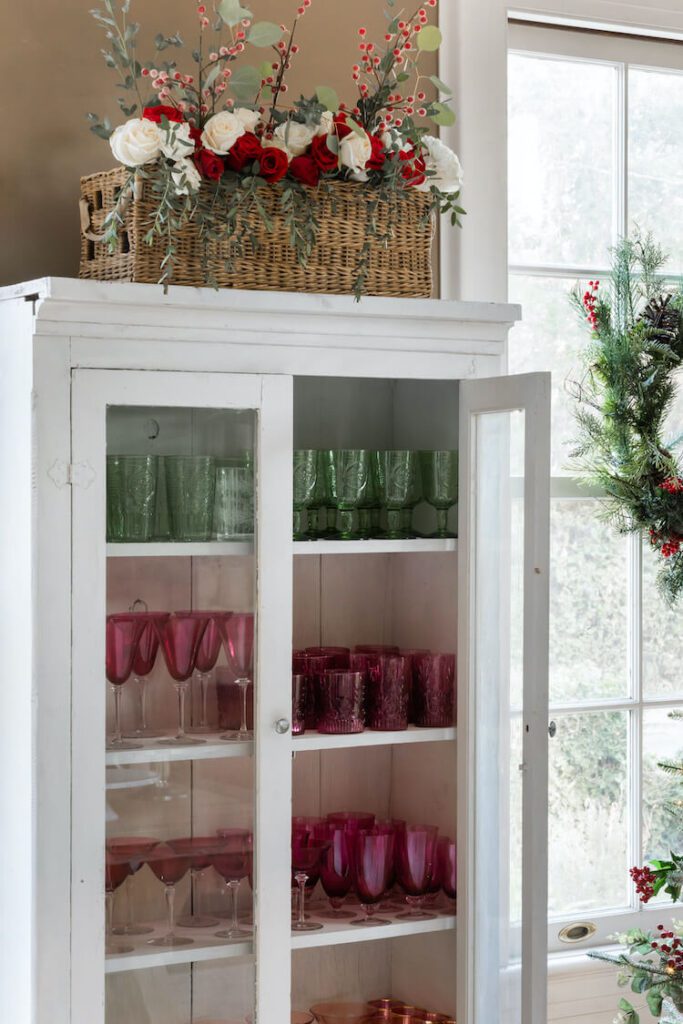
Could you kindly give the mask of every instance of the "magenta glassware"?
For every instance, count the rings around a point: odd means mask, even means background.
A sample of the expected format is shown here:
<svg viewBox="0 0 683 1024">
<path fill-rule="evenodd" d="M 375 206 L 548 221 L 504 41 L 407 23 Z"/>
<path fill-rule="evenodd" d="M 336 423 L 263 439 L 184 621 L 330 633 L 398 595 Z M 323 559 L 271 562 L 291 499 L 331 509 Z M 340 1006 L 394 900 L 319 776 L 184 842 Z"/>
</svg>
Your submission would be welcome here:
<svg viewBox="0 0 683 1024">
<path fill-rule="evenodd" d="M 136 602 L 133 606 L 133 614 L 137 614 L 146 621 L 139 639 L 133 663 L 133 678 L 138 691 L 139 701 L 139 710 L 138 727 L 130 734 L 128 738 L 143 739 L 157 738 L 164 735 L 162 731 L 149 727 L 147 720 L 147 695 L 148 677 L 151 673 L 156 661 L 159 645 L 159 636 L 153 622 L 164 623 L 169 617 L 169 612 L 135 612 L 135 605 L 139 603 L 144 606 L 144 602 Z"/>
<path fill-rule="evenodd" d="M 129 863 L 106 850 L 105 855 L 105 898 L 106 928 L 105 951 L 109 956 L 131 952 L 134 947 L 112 942 L 114 896 L 115 892 L 125 881 L 131 871 Z"/>
<path fill-rule="evenodd" d="M 325 670 L 335 668 L 335 655 L 312 655 L 305 652 L 294 652 L 292 663 L 293 672 L 297 674 L 305 674 L 307 678 L 306 690 L 307 689 L 306 701 L 305 728 L 313 730 L 317 729 L 319 714 L 319 696 L 321 679 Z"/>
<path fill-rule="evenodd" d="M 292 674 L 292 722 L 291 729 L 292 735 L 300 735 L 305 732 L 306 716 L 307 678 L 305 674 Z"/>
<path fill-rule="evenodd" d="M 326 815 L 326 820 L 333 824 L 343 826 L 352 831 L 356 832 L 362 829 L 370 829 L 375 825 L 376 816 L 369 812 L 363 812 L 346 811 L 342 812 L 331 812 Z"/>
<path fill-rule="evenodd" d="M 423 825 L 409 825 L 396 835 L 396 869 L 397 879 L 406 896 L 406 902 L 410 909 L 406 912 L 397 916 L 413 919 L 430 919 L 436 916 L 423 910 L 422 906 L 426 897 L 436 863 L 438 827 Z"/>
<path fill-rule="evenodd" d="M 420 658 L 417 663 L 416 683 L 414 691 L 415 724 L 424 727 L 446 727 L 454 725 L 455 713 L 455 655 L 431 653 Z"/>
<path fill-rule="evenodd" d="M 201 913 L 200 882 L 202 873 L 212 865 L 211 854 L 220 848 L 220 840 L 215 836 L 204 836 L 200 837 L 186 837 L 168 840 L 167 844 L 178 856 L 190 857 L 191 899 L 191 913 L 179 919 L 178 924 L 184 928 L 204 928 L 213 927 L 219 924 L 219 920 L 215 917 Z"/>
<path fill-rule="evenodd" d="M 235 683 L 240 688 L 242 701 L 240 727 L 237 733 L 224 734 L 221 739 L 251 740 L 252 733 L 247 724 L 247 693 L 251 678 L 253 668 L 254 616 L 253 612 L 235 612 L 226 619 L 218 619 L 217 622 L 229 664 L 235 676 Z"/>
<path fill-rule="evenodd" d="M 121 728 L 121 687 L 129 678 L 133 669 L 133 663 L 139 640 L 146 623 L 141 614 L 126 613 L 108 615 L 106 621 L 106 658 L 105 665 L 107 678 L 113 688 L 115 705 L 115 719 L 114 734 L 107 744 L 108 749 L 137 749 L 141 744 L 128 741 L 123 738 Z"/>
<path fill-rule="evenodd" d="M 158 634 L 166 665 L 175 685 L 178 698 L 178 730 L 175 737 L 158 741 L 165 745 L 186 745 L 204 743 L 202 739 L 188 736 L 185 730 L 185 707 L 187 690 L 195 666 L 196 656 L 207 622 L 206 618 L 198 616 L 191 612 L 175 612 L 163 623 L 153 622 Z"/>
<path fill-rule="evenodd" d="M 350 648 L 342 646 L 320 646 L 318 647 L 309 647 L 305 648 L 304 653 L 310 656 L 315 657 L 321 656 L 333 658 L 334 662 L 328 667 L 346 671 L 349 667 Z"/>
<path fill-rule="evenodd" d="M 127 907 L 126 923 L 113 929 L 113 935 L 139 935 L 148 934 L 153 931 L 152 927 L 135 923 L 133 919 L 133 909 L 130 890 L 133 877 L 145 864 L 151 851 L 159 844 L 159 840 L 155 838 L 132 836 L 108 838 L 106 845 L 107 852 L 112 858 L 116 858 L 119 863 L 127 863 L 130 869 L 128 881 L 124 889 Z"/>
<path fill-rule="evenodd" d="M 149 866 L 158 879 L 164 884 L 168 921 L 167 931 L 165 935 L 156 939 L 149 940 L 150 945 L 174 948 L 194 944 L 191 938 L 178 936 L 175 931 L 175 887 L 182 879 L 190 868 L 192 859 L 188 856 L 182 856 L 174 852 L 170 845 L 161 842 L 149 855 L 148 862 Z"/>
<path fill-rule="evenodd" d="M 408 729 L 408 665 L 406 659 L 398 655 L 380 655 L 374 661 L 370 655 L 367 671 L 366 684 L 366 723 L 370 729 L 382 731 L 398 731 Z"/>
<path fill-rule="evenodd" d="M 438 841 L 437 855 L 441 885 L 446 896 L 451 901 L 451 905 L 447 909 L 448 914 L 456 912 L 457 888 L 457 853 L 455 840 L 448 837 L 440 837 Z"/>
<path fill-rule="evenodd" d="M 414 723 L 415 719 L 415 698 L 417 674 L 419 662 L 421 658 L 432 653 L 429 649 L 402 649 L 400 651 L 400 655 L 406 658 L 407 664 L 407 673 L 409 700 L 408 713 L 409 723 Z"/>
<path fill-rule="evenodd" d="M 365 654 L 399 654 L 400 652 L 399 647 L 394 645 L 376 644 L 372 644 L 370 645 L 358 645 L 354 646 L 353 651 L 354 653 Z"/>
<path fill-rule="evenodd" d="M 324 822 L 314 828 L 314 837 L 327 840 L 329 845 L 322 855 L 320 865 L 320 880 L 332 910 L 321 913 L 321 917 L 336 920 L 350 919 L 355 915 L 342 909 L 344 901 L 352 886 L 354 877 L 352 842 L 352 834 L 342 825 L 336 825 L 329 822 Z"/>
<path fill-rule="evenodd" d="M 362 732 L 364 728 L 364 681 L 362 672 L 341 672 L 334 670 L 326 670 L 320 681 L 318 731 L 324 734 L 350 734 Z"/>
<path fill-rule="evenodd" d="M 387 892 L 393 863 L 395 838 L 393 832 L 372 830 L 359 830 L 354 837 L 354 863 L 356 892 L 365 917 L 352 920 L 351 924 L 361 926 L 391 924 L 390 920 L 374 916 Z"/>
<path fill-rule="evenodd" d="M 211 862 L 214 868 L 227 884 L 230 900 L 229 927 L 215 933 L 215 937 L 231 940 L 242 937 L 250 932 L 240 926 L 238 919 L 238 909 L 237 896 L 242 879 L 249 877 L 253 867 L 253 835 L 250 831 L 241 829 L 220 829 L 217 834 L 221 842 L 219 852 L 211 854 Z"/>
<path fill-rule="evenodd" d="M 293 835 L 291 851 L 293 880 L 298 888 L 298 907 L 296 919 L 292 923 L 292 931 L 309 931 L 322 929 L 323 925 L 306 918 L 305 909 L 306 887 L 312 881 L 314 885 L 320 873 L 321 858 L 331 842 L 327 839 L 318 838 L 306 832 Z"/>
<path fill-rule="evenodd" d="M 200 715 L 198 724 L 194 725 L 187 731 L 191 734 L 198 735 L 210 733 L 214 731 L 208 723 L 207 703 L 209 686 L 211 681 L 211 675 L 216 664 L 221 650 L 222 639 L 218 624 L 219 620 L 230 618 L 231 612 L 202 612 L 198 611 L 193 614 L 206 620 L 206 626 L 197 653 L 195 663 L 195 671 L 199 685 L 200 699 Z"/>
</svg>

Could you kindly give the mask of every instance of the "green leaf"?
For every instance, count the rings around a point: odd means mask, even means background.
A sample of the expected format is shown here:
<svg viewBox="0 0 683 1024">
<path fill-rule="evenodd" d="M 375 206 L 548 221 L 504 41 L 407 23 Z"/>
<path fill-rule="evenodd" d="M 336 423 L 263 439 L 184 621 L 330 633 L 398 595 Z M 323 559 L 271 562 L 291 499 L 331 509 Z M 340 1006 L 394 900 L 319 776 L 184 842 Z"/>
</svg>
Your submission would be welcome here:
<svg viewBox="0 0 683 1024">
<path fill-rule="evenodd" d="M 262 79 L 265 79 L 273 74 L 272 61 L 263 61 L 259 67 L 260 74 Z"/>
<path fill-rule="evenodd" d="M 365 131 L 356 121 L 348 117 L 345 124 L 356 134 L 361 137 L 365 137 L 367 133 Z"/>
<path fill-rule="evenodd" d="M 328 111 L 336 112 L 339 107 L 339 100 L 338 95 L 334 89 L 326 86 L 316 86 L 316 96 L 320 104 L 322 104 Z"/>
<path fill-rule="evenodd" d="M 251 19 L 253 16 L 252 12 L 241 6 L 240 0 L 220 0 L 217 6 L 217 12 L 225 24 L 229 26 L 235 26 L 240 23 L 243 19 Z"/>
<path fill-rule="evenodd" d="M 662 993 L 657 989 L 653 989 L 648 992 L 646 999 L 647 1004 L 652 1014 L 655 1018 L 661 1017 L 663 998 Z"/>
<path fill-rule="evenodd" d="M 454 111 L 449 107 L 439 102 L 434 104 L 432 110 L 434 111 L 431 115 L 431 119 L 438 125 L 445 127 L 449 127 L 456 123 L 456 117 Z"/>
<path fill-rule="evenodd" d="M 452 89 L 448 85 L 435 75 L 430 75 L 429 79 L 434 86 L 442 93 L 445 95 L 452 95 Z"/>
<path fill-rule="evenodd" d="M 623 1011 L 627 1016 L 628 1024 L 639 1024 L 639 1016 L 630 1002 L 622 998 L 619 1002 L 618 1006 L 619 1010 Z"/>
<path fill-rule="evenodd" d="M 203 88 L 207 89 L 211 87 L 220 73 L 221 69 L 220 63 L 217 62 L 211 69 L 202 83 Z"/>
<path fill-rule="evenodd" d="M 396 81 L 400 83 L 407 81 L 410 77 L 408 73 L 404 72 L 401 72 L 396 75 Z"/>
<path fill-rule="evenodd" d="M 338 155 L 339 151 L 339 140 L 337 136 L 333 134 L 329 134 L 326 139 L 326 143 L 327 147 L 333 154 Z"/>
<path fill-rule="evenodd" d="M 250 28 L 247 35 L 247 41 L 256 47 L 266 47 L 276 44 L 281 38 L 283 33 L 279 25 L 272 22 L 264 22 L 254 23 Z"/>
<path fill-rule="evenodd" d="M 443 40 L 442 34 L 439 28 L 433 25 L 429 25 L 424 27 L 417 35 L 417 45 L 419 50 L 428 52 L 432 52 L 438 50 Z"/>
<path fill-rule="evenodd" d="M 244 66 L 237 69 L 230 80 L 230 87 L 236 98 L 246 101 L 252 100 L 260 88 L 262 77 L 259 69 L 252 66 Z"/>
</svg>

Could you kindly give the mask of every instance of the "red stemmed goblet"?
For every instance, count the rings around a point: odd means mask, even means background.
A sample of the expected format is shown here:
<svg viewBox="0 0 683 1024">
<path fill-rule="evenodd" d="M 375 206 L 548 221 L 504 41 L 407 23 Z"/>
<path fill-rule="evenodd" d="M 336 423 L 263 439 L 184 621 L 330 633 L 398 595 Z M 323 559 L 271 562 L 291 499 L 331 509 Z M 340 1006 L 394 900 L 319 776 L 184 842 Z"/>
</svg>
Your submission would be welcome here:
<svg viewBox="0 0 683 1024">
<path fill-rule="evenodd" d="M 214 731 L 208 723 L 208 713 L 207 708 L 208 692 L 212 674 L 219 656 L 222 644 L 222 638 L 218 623 L 230 617 L 231 612 L 194 612 L 193 614 L 206 620 L 206 624 L 202 639 L 199 645 L 195 661 L 195 670 L 199 684 L 200 698 L 200 716 L 199 723 L 188 729 L 188 733 L 195 735 L 207 734 Z"/>
<path fill-rule="evenodd" d="M 353 925 L 361 926 L 391 924 L 388 919 L 378 918 L 375 914 L 388 889 L 393 862 L 395 837 L 392 830 L 361 829 L 356 833 L 354 843 L 354 859 L 356 892 L 365 916 L 351 921 Z"/>
<path fill-rule="evenodd" d="M 411 909 L 397 916 L 413 919 L 432 919 L 435 915 L 421 909 L 429 888 L 436 861 L 436 852 L 438 828 L 434 826 L 422 825 L 408 825 L 396 835 L 396 870 L 398 882 L 406 895 L 406 902 Z"/>
<path fill-rule="evenodd" d="M 191 860 L 190 856 L 177 854 L 168 843 L 161 843 L 150 853 L 148 861 L 149 866 L 158 879 L 164 884 L 168 921 L 168 929 L 166 934 L 156 939 L 149 940 L 150 945 L 169 947 L 178 947 L 193 944 L 194 940 L 188 937 L 180 937 L 175 932 L 175 903 L 176 885 L 183 878 L 190 868 Z"/>
<path fill-rule="evenodd" d="M 445 912 L 451 914 L 456 912 L 457 902 L 457 853 L 455 840 L 445 837 L 439 837 L 437 849 L 437 857 L 442 888 L 450 903 Z"/>
<path fill-rule="evenodd" d="M 116 891 L 124 882 L 130 873 L 131 869 L 127 861 L 106 850 L 105 855 L 105 900 L 106 922 L 105 952 L 110 955 L 116 955 L 131 952 L 134 947 L 112 942 L 113 929 L 113 913 L 114 895 Z"/>
<path fill-rule="evenodd" d="M 178 920 L 179 926 L 183 928 L 206 928 L 215 926 L 219 923 L 218 918 L 201 913 L 199 883 L 202 872 L 212 866 L 212 853 L 219 849 L 220 841 L 215 835 L 206 837 L 186 837 L 168 840 L 167 844 L 177 855 L 190 858 L 191 898 L 192 912 Z"/>
<path fill-rule="evenodd" d="M 156 838 L 129 836 L 111 838 L 107 840 L 107 851 L 121 862 L 127 861 L 130 869 L 128 881 L 124 889 L 127 904 L 126 923 L 113 929 L 113 934 L 120 935 L 139 935 L 152 933 L 153 929 L 149 926 L 136 924 L 133 919 L 133 905 L 130 891 L 134 875 L 144 866 L 151 851 L 160 843 Z"/>
<path fill-rule="evenodd" d="M 225 734 L 220 738 L 247 740 L 253 735 L 247 726 L 247 695 L 253 669 L 254 617 L 253 612 L 235 612 L 225 619 L 216 619 L 228 661 L 235 676 L 235 682 L 241 690 L 241 724 L 238 732 Z"/>
<path fill-rule="evenodd" d="M 231 940 L 236 939 L 250 933 L 239 925 L 237 897 L 241 881 L 251 874 L 253 862 L 253 834 L 246 829 L 218 829 L 219 849 L 211 854 L 211 862 L 214 868 L 227 884 L 230 898 L 229 927 L 215 933 L 216 937 Z"/>
<path fill-rule="evenodd" d="M 185 701 L 190 679 L 194 670 L 197 652 L 207 623 L 206 618 L 190 612 L 175 612 L 163 623 L 154 622 L 168 670 L 174 682 L 178 697 L 178 711 L 179 725 L 175 737 L 159 741 L 165 745 L 183 745 L 203 743 L 202 739 L 188 736 L 185 730 Z"/>
<path fill-rule="evenodd" d="M 316 882 L 320 875 L 320 868 L 322 856 L 329 846 L 330 840 L 323 838 L 317 838 L 309 832 L 294 832 L 292 839 L 291 855 L 293 881 L 298 889 L 298 909 L 296 917 L 292 924 L 292 931 L 309 931 L 322 929 L 323 925 L 306 918 L 305 913 L 305 901 L 307 884 L 314 888 Z"/>
<path fill-rule="evenodd" d="M 152 671 L 157 657 L 159 645 L 159 634 L 153 622 L 163 624 L 169 617 L 169 613 L 163 612 L 133 612 L 146 621 L 139 639 L 133 663 L 133 678 L 138 690 L 139 702 L 139 710 L 138 727 L 130 734 L 130 738 L 139 739 L 157 738 L 164 735 L 162 731 L 150 728 L 147 722 L 147 711 L 146 707 L 148 678 Z"/>
<path fill-rule="evenodd" d="M 325 822 L 314 827 L 314 838 L 324 839 L 330 844 L 323 852 L 320 863 L 320 881 L 329 901 L 332 910 L 320 913 L 321 917 L 336 920 L 350 919 L 355 915 L 342 909 L 344 901 L 352 887 L 354 875 L 352 849 L 352 834 L 343 826 Z"/>
<path fill-rule="evenodd" d="M 115 723 L 114 734 L 107 744 L 108 749 L 134 749 L 142 745 L 124 739 L 121 730 L 121 687 L 129 678 L 133 669 L 133 663 L 141 633 L 145 625 L 145 620 L 139 613 L 109 614 L 106 621 L 106 676 L 113 688 L 115 705 Z"/>
</svg>

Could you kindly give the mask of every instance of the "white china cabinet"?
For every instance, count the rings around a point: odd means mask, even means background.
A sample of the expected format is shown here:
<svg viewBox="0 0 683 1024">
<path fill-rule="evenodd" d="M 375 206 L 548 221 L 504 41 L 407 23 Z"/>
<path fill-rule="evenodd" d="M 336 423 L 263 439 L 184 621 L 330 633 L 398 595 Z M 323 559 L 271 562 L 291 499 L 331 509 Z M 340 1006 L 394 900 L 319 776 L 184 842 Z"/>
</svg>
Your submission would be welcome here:
<svg viewBox="0 0 683 1024">
<path fill-rule="evenodd" d="M 15 1024 L 196 1024 L 207 1021 L 288 1024 L 291 1012 L 320 1002 L 391 997 L 457 1018 L 459 1024 L 541 1024 L 545 1019 L 545 861 L 549 387 L 547 375 L 506 376 L 504 347 L 518 307 L 434 301 L 410 301 L 201 290 L 49 279 L 0 290 L 0 475 L 3 681 L 1 713 L 0 974 L 3 1020 Z M 364 810 L 380 818 L 432 824 L 458 841 L 457 909 L 438 900 L 432 915 L 407 917 L 390 901 L 381 906 L 384 922 L 356 928 L 349 917 L 325 918 L 320 890 L 309 892 L 307 913 L 321 926 L 292 931 L 291 817 Z M 293 449 L 460 450 L 458 539 L 292 540 Z M 378 643 L 457 653 L 457 725 L 337 735 L 290 732 L 292 648 Z M 204 456 L 252 467 L 255 525 L 228 539 L 173 541 L 161 514 L 147 542 L 107 541 L 107 456 Z M 124 740 L 111 744 L 113 702 L 105 671 L 106 616 L 137 610 L 254 613 L 255 632 L 252 680 L 239 693 L 221 652 L 201 716 L 196 680 L 175 685 L 160 654 L 145 680 L 146 721 L 140 721 L 142 684 L 131 677 L 118 691 Z M 181 856 L 168 867 L 163 858 L 177 841 L 219 834 L 250 836 L 249 861 L 216 863 Z M 421 504 L 415 515 L 416 533 L 433 531 L 434 510 Z M 180 692 L 189 733 L 173 741 Z M 247 722 L 240 722 L 240 694 L 247 696 Z M 113 853 L 129 846 L 124 870 Z"/>
</svg>

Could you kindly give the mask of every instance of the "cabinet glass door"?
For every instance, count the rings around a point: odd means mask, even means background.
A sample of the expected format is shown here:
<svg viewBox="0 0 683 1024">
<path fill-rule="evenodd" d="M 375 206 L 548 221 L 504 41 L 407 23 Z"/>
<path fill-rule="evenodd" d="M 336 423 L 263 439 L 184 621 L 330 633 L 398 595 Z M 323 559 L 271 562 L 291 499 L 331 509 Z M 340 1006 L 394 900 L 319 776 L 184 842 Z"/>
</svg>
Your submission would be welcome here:
<svg viewBox="0 0 683 1024">
<path fill-rule="evenodd" d="M 547 691 L 550 374 L 536 374 L 463 383 L 460 391 L 461 472 L 460 537 L 468 540 L 461 553 L 459 644 L 459 789 L 469 798 L 460 802 L 459 853 L 459 920 L 465 923 L 469 941 L 459 944 L 459 1019 L 474 1024 L 503 1020 L 513 1024 L 541 1024 L 546 1019 L 547 787 Z"/>
<path fill-rule="evenodd" d="M 286 729 L 291 710 L 289 665 L 291 642 L 291 379 L 243 375 L 83 370 L 73 374 L 73 435 L 72 1020 L 106 1024 L 189 1024 L 275 1020 L 288 999 L 290 774 L 290 747 Z"/>
</svg>

